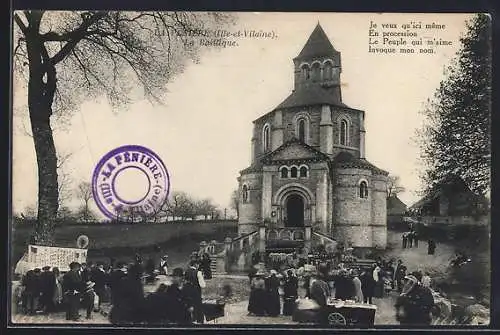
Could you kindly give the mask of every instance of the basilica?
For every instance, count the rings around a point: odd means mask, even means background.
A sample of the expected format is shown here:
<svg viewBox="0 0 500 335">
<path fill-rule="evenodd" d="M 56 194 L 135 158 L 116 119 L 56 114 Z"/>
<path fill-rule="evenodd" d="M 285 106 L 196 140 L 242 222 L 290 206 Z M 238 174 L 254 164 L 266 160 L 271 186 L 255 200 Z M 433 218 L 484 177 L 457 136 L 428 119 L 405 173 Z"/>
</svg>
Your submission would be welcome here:
<svg viewBox="0 0 500 335">
<path fill-rule="evenodd" d="M 253 132 L 251 140 L 251 165 L 240 172 L 238 179 L 240 194 L 238 232 L 240 236 L 261 230 L 265 239 L 265 249 L 276 248 L 284 245 L 300 248 L 315 235 L 346 243 L 355 248 L 386 248 L 387 239 L 386 186 L 388 173 L 370 163 L 365 156 L 365 111 L 349 107 L 342 101 L 341 82 L 341 53 L 335 49 L 319 23 L 298 55 L 293 59 L 294 69 L 294 88 L 288 97 L 272 110 L 253 121 Z"/>
</svg>

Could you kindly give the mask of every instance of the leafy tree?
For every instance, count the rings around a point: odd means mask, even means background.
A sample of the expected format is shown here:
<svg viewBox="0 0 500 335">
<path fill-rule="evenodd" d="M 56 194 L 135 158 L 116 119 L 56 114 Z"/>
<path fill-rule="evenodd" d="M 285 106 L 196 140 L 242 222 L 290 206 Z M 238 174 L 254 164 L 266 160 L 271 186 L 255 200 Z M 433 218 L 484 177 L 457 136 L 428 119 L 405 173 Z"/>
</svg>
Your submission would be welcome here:
<svg viewBox="0 0 500 335">
<path fill-rule="evenodd" d="M 491 18 L 485 14 L 478 14 L 471 20 L 467 22 L 467 31 L 460 39 L 461 47 L 452 63 L 445 71 L 445 77 L 424 111 L 426 118 L 426 125 L 416 133 L 420 144 L 425 171 L 421 177 L 428 190 L 445 177 L 451 174 L 459 176 L 468 184 L 473 191 L 482 195 L 490 189 L 491 148 L 490 144 L 491 124 L 490 120 L 491 108 Z"/>
<path fill-rule="evenodd" d="M 200 46 L 192 41 L 189 35 L 212 26 L 219 26 L 227 21 L 224 14 L 215 13 L 165 12 L 57 11 L 26 10 L 14 12 L 14 57 L 15 83 L 27 82 L 28 109 L 38 168 L 38 219 L 32 239 L 35 244 L 53 245 L 54 228 L 59 204 L 57 162 L 57 156 L 51 123 L 51 115 L 61 115 L 75 109 L 84 99 L 90 99 L 105 95 L 115 108 L 131 101 L 135 96 L 144 96 L 153 101 L 161 101 L 167 82 L 182 70 L 185 60 L 190 59 L 196 60 Z"/>
<path fill-rule="evenodd" d="M 405 188 L 400 184 L 400 177 L 398 176 L 390 175 L 388 176 L 387 187 L 387 197 L 389 197 L 397 195 L 397 194 L 405 192 Z"/>
</svg>

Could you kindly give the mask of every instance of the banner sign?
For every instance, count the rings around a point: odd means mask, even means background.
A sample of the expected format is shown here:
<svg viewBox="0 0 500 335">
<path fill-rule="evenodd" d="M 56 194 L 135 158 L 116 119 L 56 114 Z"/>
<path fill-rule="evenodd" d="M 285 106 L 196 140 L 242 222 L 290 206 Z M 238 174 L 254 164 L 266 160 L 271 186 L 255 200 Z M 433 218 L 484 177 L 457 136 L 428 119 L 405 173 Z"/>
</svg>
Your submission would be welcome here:
<svg viewBox="0 0 500 335">
<path fill-rule="evenodd" d="M 87 250 L 85 249 L 72 248 L 52 247 L 45 246 L 29 245 L 28 248 L 27 261 L 33 269 L 36 268 L 41 268 L 44 266 L 58 267 L 60 271 L 68 271 L 70 262 L 74 262 L 85 263 L 87 258 Z"/>
</svg>

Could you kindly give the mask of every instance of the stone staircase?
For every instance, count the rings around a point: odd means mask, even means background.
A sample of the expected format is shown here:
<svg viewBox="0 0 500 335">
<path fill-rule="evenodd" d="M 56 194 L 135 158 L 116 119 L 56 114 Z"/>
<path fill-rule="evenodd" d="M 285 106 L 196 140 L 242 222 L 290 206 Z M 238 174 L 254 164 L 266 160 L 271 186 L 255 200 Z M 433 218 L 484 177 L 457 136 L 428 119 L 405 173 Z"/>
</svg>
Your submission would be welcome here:
<svg viewBox="0 0 500 335">
<path fill-rule="evenodd" d="M 199 254 L 208 253 L 211 259 L 211 267 L 212 275 L 226 274 L 230 271 L 229 267 L 234 266 L 234 264 L 228 264 L 228 253 L 234 251 L 247 253 L 255 249 L 259 239 L 259 230 L 233 238 L 227 237 L 222 243 L 214 240 L 209 242 L 204 241 L 200 242 Z M 248 263 L 246 259 L 244 263 Z"/>
<path fill-rule="evenodd" d="M 212 276 L 216 275 L 217 273 L 217 261 L 215 257 L 212 257 L 211 260 L 210 269 L 211 267 Z"/>
</svg>

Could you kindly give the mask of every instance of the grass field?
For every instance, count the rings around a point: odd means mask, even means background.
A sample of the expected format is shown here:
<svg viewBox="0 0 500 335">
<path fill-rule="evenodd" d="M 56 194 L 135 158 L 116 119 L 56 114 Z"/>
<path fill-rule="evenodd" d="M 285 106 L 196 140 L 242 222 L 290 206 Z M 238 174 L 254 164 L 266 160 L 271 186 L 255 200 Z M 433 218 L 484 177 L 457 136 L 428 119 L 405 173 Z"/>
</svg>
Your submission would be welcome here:
<svg viewBox="0 0 500 335">
<path fill-rule="evenodd" d="M 118 260 L 130 260 L 138 252 L 146 258 L 153 255 L 156 259 L 162 253 L 168 253 L 171 267 L 186 263 L 190 253 L 198 248 L 200 242 L 213 240 L 222 241 L 228 236 L 233 237 L 237 235 L 237 221 L 205 222 L 191 222 L 187 221 L 163 224 L 115 224 L 109 223 L 86 225 L 72 225 L 57 227 L 55 237 L 57 246 L 66 247 L 76 247 L 76 238 L 83 234 L 89 236 L 88 259 L 92 261 L 107 260 L 112 257 Z M 13 265 L 21 258 L 26 249 L 27 242 L 32 231 L 32 227 L 17 225 L 12 232 L 12 249 L 11 254 Z M 154 250 L 157 245 L 162 251 Z"/>
</svg>

